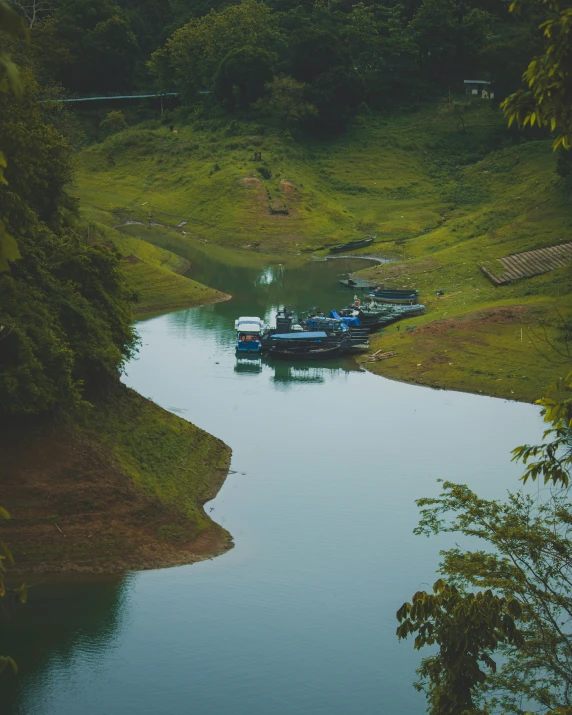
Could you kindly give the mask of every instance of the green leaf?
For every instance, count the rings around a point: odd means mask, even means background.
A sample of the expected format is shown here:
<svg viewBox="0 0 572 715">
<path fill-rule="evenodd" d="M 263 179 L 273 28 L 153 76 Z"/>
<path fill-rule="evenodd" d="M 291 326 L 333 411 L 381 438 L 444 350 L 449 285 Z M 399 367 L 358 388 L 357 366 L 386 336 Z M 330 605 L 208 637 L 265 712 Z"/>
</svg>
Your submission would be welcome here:
<svg viewBox="0 0 572 715">
<path fill-rule="evenodd" d="M 0 273 L 5 272 L 9 270 L 9 262 L 13 262 L 21 258 L 17 243 L 15 240 L 5 229 L 4 223 L 0 219 Z"/>
<path fill-rule="evenodd" d="M 5 556 L 3 557 L 7 558 L 11 565 L 14 565 L 14 560 L 11 552 L 7 545 L 2 541 L 0 541 L 0 552 Z"/>
<path fill-rule="evenodd" d="M 27 587 L 26 583 L 22 583 L 18 588 L 14 590 L 17 600 L 19 603 L 23 604 L 27 603 L 28 596 Z"/>
</svg>

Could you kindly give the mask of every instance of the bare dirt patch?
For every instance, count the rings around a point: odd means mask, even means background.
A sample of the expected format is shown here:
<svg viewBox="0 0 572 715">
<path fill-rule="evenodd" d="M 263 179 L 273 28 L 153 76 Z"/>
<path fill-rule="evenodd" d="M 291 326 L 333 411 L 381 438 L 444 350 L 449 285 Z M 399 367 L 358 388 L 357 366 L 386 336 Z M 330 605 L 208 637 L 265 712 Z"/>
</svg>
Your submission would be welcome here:
<svg viewBox="0 0 572 715">
<path fill-rule="evenodd" d="M 196 526 L 189 518 L 135 487 L 129 476 L 101 445 L 91 442 L 72 428 L 45 424 L 14 428 L 2 427 L 0 445 L 3 457 L 2 480 L 2 504 L 13 516 L 2 524 L 2 537 L 12 550 L 16 563 L 15 571 L 24 573 L 69 572 L 107 573 L 165 567 L 196 562 L 222 553 L 233 546 L 231 536 L 216 523 L 197 534 Z M 204 474 L 211 484 L 208 499 L 213 498 L 224 481 L 228 469 L 220 468 L 215 476 Z"/>
<path fill-rule="evenodd" d="M 262 182 L 258 178 L 252 177 L 245 177 L 239 180 L 239 185 L 249 188 L 259 188 L 262 186 Z"/>
<path fill-rule="evenodd" d="M 280 184 L 282 190 L 287 197 L 291 196 L 297 192 L 297 187 L 292 183 L 281 179 Z"/>
<path fill-rule="evenodd" d="M 503 306 L 471 312 L 461 316 L 441 319 L 424 325 L 417 328 L 416 335 L 437 336 L 452 330 L 471 330 L 488 325 L 496 324 L 505 325 L 522 322 L 528 311 L 527 306 Z"/>
</svg>

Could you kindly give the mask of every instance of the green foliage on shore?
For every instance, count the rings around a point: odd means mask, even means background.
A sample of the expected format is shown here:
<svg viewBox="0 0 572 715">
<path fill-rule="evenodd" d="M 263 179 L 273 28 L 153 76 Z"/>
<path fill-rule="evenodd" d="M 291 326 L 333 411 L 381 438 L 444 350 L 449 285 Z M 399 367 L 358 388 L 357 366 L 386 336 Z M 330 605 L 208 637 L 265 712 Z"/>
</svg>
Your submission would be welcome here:
<svg viewBox="0 0 572 715">
<path fill-rule="evenodd" d="M 478 546 L 471 549 L 457 547 L 441 552 L 440 573 L 450 582 L 438 581 L 434 595 L 419 593 L 398 611 L 398 638 L 417 632 L 416 648 L 438 643 L 439 653 L 425 658 L 418 672 L 433 715 L 485 715 L 499 711 L 521 715 L 524 709 L 565 714 L 572 709 L 569 684 L 572 680 L 572 551 L 569 536 L 572 508 L 570 497 L 570 474 L 572 443 L 572 372 L 552 387 L 548 396 L 538 400 L 549 428 L 541 445 L 515 448 L 515 459 L 526 462 L 540 456 L 541 460 L 528 464 L 522 481 L 541 479 L 558 487 L 533 494 L 522 492 L 510 493 L 506 501 L 482 499 L 466 486 L 445 482 L 440 497 L 420 499 L 421 519 L 415 533 L 430 536 L 448 532 L 478 540 Z M 474 596 L 471 588 L 488 589 Z"/>
<path fill-rule="evenodd" d="M 545 41 L 542 54 L 532 59 L 525 72 L 523 78 L 527 85 L 527 90 L 521 89 L 506 99 L 503 105 L 510 124 L 516 120 L 520 126 L 547 126 L 555 133 L 554 148 L 568 150 L 572 147 L 572 8 L 567 0 L 542 0 L 549 16 L 540 27 L 545 37 Z M 518 12 L 522 5 L 522 0 L 514 0 L 511 4 L 511 11 Z"/>
<path fill-rule="evenodd" d="M 55 128 L 46 123 L 35 79 L 28 69 L 22 75 L 24 93 L 20 100 L 10 95 L 0 95 L 0 136 L 7 161 L 6 184 L 0 186 L 2 220 L 17 243 L 21 259 L 11 263 L 8 271 L 0 275 L 0 412 L 4 415 L 12 413 L 40 413 L 48 410 L 71 409 L 85 403 L 90 391 L 103 388 L 108 381 L 116 380 L 122 365 L 134 352 L 136 335 L 130 325 L 132 315 L 130 303 L 133 297 L 120 272 L 118 255 L 106 246 L 86 241 L 77 222 L 74 204 L 65 191 L 72 177 L 72 156 L 68 145 Z"/>
</svg>

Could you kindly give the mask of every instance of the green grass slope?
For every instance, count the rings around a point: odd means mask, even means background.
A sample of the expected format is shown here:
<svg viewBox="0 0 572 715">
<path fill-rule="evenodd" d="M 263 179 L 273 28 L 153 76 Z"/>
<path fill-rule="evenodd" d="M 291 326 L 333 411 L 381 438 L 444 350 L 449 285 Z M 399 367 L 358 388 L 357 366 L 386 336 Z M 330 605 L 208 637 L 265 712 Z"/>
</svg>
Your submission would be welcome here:
<svg viewBox="0 0 572 715">
<path fill-rule="evenodd" d="M 33 424 L 15 422 L 2 431 L 0 442 L 6 465 L 3 475 L 3 504 L 13 516 L 3 528 L 3 538 L 11 545 L 18 570 L 39 572 L 60 571 L 114 572 L 129 569 L 153 568 L 191 562 L 213 556 L 232 547 L 230 535 L 205 514 L 203 504 L 214 497 L 225 479 L 230 461 L 230 449 L 218 439 L 119 384 L 106 401 L 96 401 L 90 411 L 68 423 L 35 420 Z"/>
<path fill-rule="evenodd" d="M 473 101 L 464 115 L 464 129 L 447 103 L 423 107 L 418 112 L 387 117 L 359 117 L 345 136 L 334 139 L 294 141 L 288 134 L 247 123 L 195 123 L 174 134 L 163 128 L 133 128 L 82 153 L 77 190 L 86 212 L 110 224 L 126 218 L 144 220 L 150 211 L 154 220 L 171 227 L 187 221 L 180 234 L 223 245 L 277 251 L 326 253 L 326 246 L 375 233 L 376 243 L 361 252 L 391 257 L 395 262 L 363 274 L 388 285 L 419 287 L 428 314 L 407 324 L 418 329 L 407 332 L 405 324 L 391 328 L 373 339 L 373 348 L 399 351 L 398 359 L 367 364 L 370 369 L 396 378 L 526 400 L 538 398 L 547 383 L 565 369 L 567 345 L 560 325 L 572 315 L 570 267 L 496 288 L 479 272 L 478 263 L 522 251 L 572 241 L 572 199 L 555 174 L 556 159 L 548 139 L 520 141 L 517 134 L 508 132 L 502 114 L 485 101 Z"/>
<path fill-rule="evenodd" d="M 566 371 L 571 359 L 565 324 L 572 318 L 572 265 L 542 275 L 495 287 L 479 270 L 478 263 L 524 251 L 572 241 L 572 200 L 555 180 L 554 160 L 547 141 L 528 143 L 496 152 L 458 173 L 458 192 L 475 193 L 472 205 L 452 205 L 444 214 L 444 219 L 438 228 L 396 247 L 403 260 L 365 271 L 364 275 L 382 284 L 417 287 L 427 308 L 426 315 L 386 329 L 372 340 L 372 349 L 399 352 L 397 359 L 367 364 L 373 371 L 397 378 L 439 387 L 453 388 L 530 401 L 538 398 L 548 384 Z M 436 295 L 437 290 L 446 291 L 442 296 Z"/>
<path fill-rule="evenodd" d="M 116 248 L 123 258 L 122 269 L 130 286 L 137 294 L 137 301 L 134 306 L 134 314 L 137 320 L 168 312 L 227 299 L 227 295 L 182 275 L 189 269 L 190 264 L 187 260 L 168 250 L 154 245 L 143 239 L 127 235 L 101 224 L 94 224 L 100 238 Z"/>
</svg>

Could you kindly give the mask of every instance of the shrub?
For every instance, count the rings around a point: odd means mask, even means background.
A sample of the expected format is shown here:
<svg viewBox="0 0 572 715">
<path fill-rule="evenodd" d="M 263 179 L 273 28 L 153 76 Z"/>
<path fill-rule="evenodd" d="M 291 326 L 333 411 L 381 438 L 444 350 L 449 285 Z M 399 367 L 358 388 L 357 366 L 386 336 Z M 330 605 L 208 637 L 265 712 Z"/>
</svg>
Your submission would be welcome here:
<svg viewBox="0 0 572 715">
<path fill-rule="evenodd" d="M 101 137 L 105 138 L 126 130 L 129 128 L 122 111 L 118 110 L 115 110 L 108 113 L 106 117 L 102 121 L 99 126 Z"/>
</svg>

